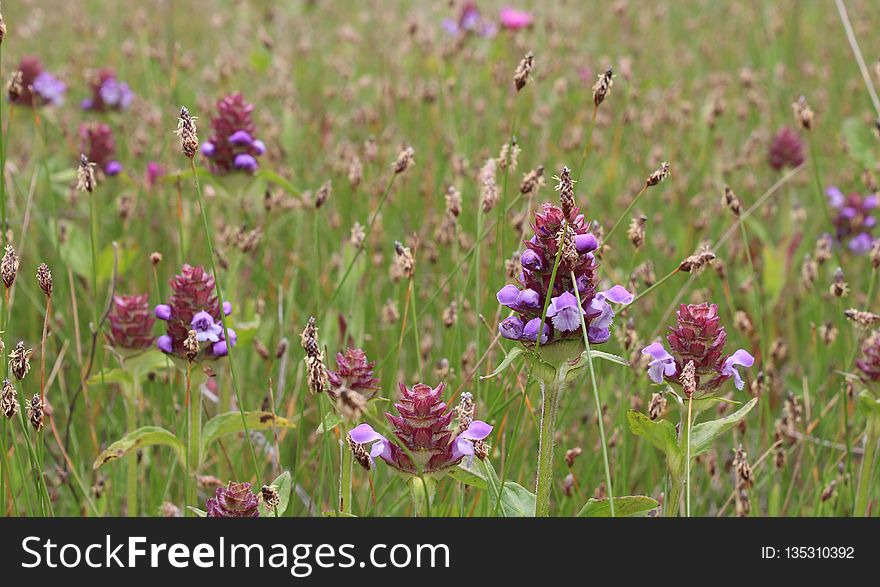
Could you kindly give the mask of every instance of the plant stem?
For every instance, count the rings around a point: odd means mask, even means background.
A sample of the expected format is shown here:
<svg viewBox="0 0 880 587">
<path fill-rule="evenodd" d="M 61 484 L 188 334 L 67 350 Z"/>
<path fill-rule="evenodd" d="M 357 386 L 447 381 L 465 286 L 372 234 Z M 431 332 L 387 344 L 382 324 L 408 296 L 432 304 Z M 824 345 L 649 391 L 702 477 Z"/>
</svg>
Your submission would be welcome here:
<svg viewBox="0 0 880 587">
<path fill-rule="evenodd" d="M 348 445 L 349 424 L 344 422 L 340 425 L 342 433 L 339 443 L 340 445 L 340 500 L 339 511 L 345 513 L 351 513 L 352 509 L 352 476 L 353 458 L 352 453 Z M 329 431 L 324 432 L 329 434 Z"/>
<path fill-rule="evenodd" d="M 598 417 L 597 417 L 601 440 L 605 473 L 606 488 L 609 500 L 611 517 L 615 517 L 615 510 L 611 476 L 603 418 L 601 402 L 596 381 L 589 340 L 588 332 L 583 313 L 581 313 L 580 318 L 586 352 L 591 384 L 597 411 Z M 573 287 L 580 308 L 582 304 L 578 287 Z M 571 275 L 572 283 L 577 284 L 575 273 L 572 270 Z"/>
<path fill-rule="evenodd" d="M 855 515 L 863 516 L 867 517 L 870 503 L 871 482 L 873 469 L 873 464 L 880 434 L 877 417 L 870 417 L 866 431 L 866 436 L 864 452 L 862 459 L 861 468 L 859 477 Z"/>
<path fill-rule="evenodd" d="M 604 243 L 610 242 L 610 238 L 614 234 L 625 218 L 627 218 L 632 210 L 648 188 L 647 182 L 633 199 L 609 231 L 603 238 Z"/>
<path fill-rule="evenodd" d="M 559 396 L 564 382 L 558 379 L 548 383 L 539 379 L 542 392 L 542 401 L 539 446 L 536 493 L 536 504 L 535 517 L 548 517 L 550 512 L 550 500 L 553 477 L 552 471 L 554 448 L 554 436 Z"/>
<path fill-rule="evenodd" d="M 592 113 L 590 126 L 588 128 L 578 172 L 575 182 L 579 182 L 583 171 L 584 166 L 592 150 L 592 138 L 597 119 L 598 107 L 594 101 L 594 108 Z"/>
<path fill-rule="evenodd" d="M 127 467 L 127 517 L 138 517 L 138 460 L 137 451 L 132 451 L 128 458 Z M 127 392 L 125 397 L 127 433 L 134 431 L 137 427 L 138 380 L 134 379 L 130 387 L 124 390 Z"/>
<path fill-rule="evenodd" d="M 691 517 L 690 498 L 690 491 L 691 453 L 691 437 L 692 415 L 692 395 L 688 397 L 688 403 L 687 422 L 685 442 L 686 442 L 686 476 L 685 480 L 686 486 L 686 517 Z"/>
</svg>

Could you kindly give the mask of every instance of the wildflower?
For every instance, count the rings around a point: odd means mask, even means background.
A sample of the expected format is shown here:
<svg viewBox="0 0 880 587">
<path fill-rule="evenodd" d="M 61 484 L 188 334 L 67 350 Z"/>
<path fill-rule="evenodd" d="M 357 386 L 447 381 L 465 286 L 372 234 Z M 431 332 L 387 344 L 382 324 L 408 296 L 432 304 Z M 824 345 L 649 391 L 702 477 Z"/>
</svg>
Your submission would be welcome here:
<svg viewBox="0 0 880 587">
<path fill-rule="evenodd" d="M 842 268 L 838 267 L 835 271 L 833 276 L 833 280 L 829 290 L 832 295 L 836 297 L 844 297 L 848 295 L 849 291 L 849 286 L 845 279 Z"/>
<path fill-rule="evenodd" d="M 649 405 L 648 410 L 649 418 L 652 420 L 658 420 L 665 413 L 667 406 L 667 401 L 664 394 L 657 393 L 653 393 Z"/>
<path fill-rule="evenodd" d="M 301 335 L 301 345 L 306 352 L 305 360 L 307 367 L 307 380 L 309 389 L 314 393 L 321 393 L 327 390 L 329 385 L 327 370 L 324 361 L 324 357 L 317 340 L 317 331 L 316 322 L 314 317 L 310 317 L 304 330 Z"/>
<path fill-rule="evenodd" d="M 373 376 L 373 369 L 376 363 L 368 361 L 365 352 L 360 349 L 348 348 L 344 355 L 337 352 L 336 359 L 337 366 L 336 370 L 327 370 L 327 376 L 329 384 L 328 395 L 336 401 L 338 412 L 351 422 L 362 417 L 367 401 L 374 398 L 379 389 L 379 380 Z"/>
<path fill-rule="evenodd" d="M 33 349 L 25 349 L 25 345 L 23 341 L 19 341 L 9 356 L 9 369 L 19 381 L 23 380 L 30 370 L 30 359 Z"/>
<path fill-rule="evenodd" d="M 446 33 L 455 37 L 462 37 L 469 34 L 485 37 L 491 37 L 495 35 L 497 31 L 497 25 L 489 19 L 484 17 L 474 2 L 463 2 L 457 19 L 444 19 L 442 26 Z"/>
<path fill-rule="evenodd" d="M 596 291 L 596 264 L 593 253 L 599 244 L 577 207 L 570 203 L 571 209 L 567 217 L 561 208 L 545 203 L 536 215 L 533 227 L 534 235 L 526 244 L 526 249 L 521 256 L 520 286 L 510 284 L 499 290 L 496 296 L 500 304 L 514 311 L 515 315 L 505 319 L 499 326 L 501 336 L 526 343 L 538 341 L 542 310 L 546 297 L 550 297 L 546 321 L 540 334 L 540 344 L 567 338 L 580 338 L 581 316 L 587 326 L 589 341 L 598 345 L 610 339 L 610 327 L 615 314 L 609 303 L 629 304 L 634 296 L 618 285 L 604 291 Z M 560 243 L 574 256 L 574 262 L 566 261 L 568 271 L 558 271 L 552 290 L 548 291 L 549 280 Z M 582 305 L 577 305 L 577 298 L 573 293 L 576 286 Z M 567 227 L 567 233 L 563 233 L 563 226 Z M 572 283 L 572 271 L 576 281 Z"/>
<path fill-rule="evenodd" d="M 775 170 L 779 170 L 785 167 L 796 167 L 804 163 L 805 159 L 803 142 L 799 135 L 793 130 L 787 127 L 783 127 L 772 138 L 768 149 L 767 160 L 769 165 Z"/>
<path fill-rule="evenodd" d="M 610 93 L 613 86 L 613 69 L 609 66 L 607 70 L 598 76 L 598 80 L 592 88 L 595 107 L 601 105 Z"/>
<path fill-rule="evenodd" d="M 748 515 L 750 511 L 751 505 L 748 493 L 753 484 L 753 479 L 752 470 L 747 460 L 747 456 L 741 445 L 736 449 L 734 459 L 732 464 L 736 475 L 736 489 L 735 493 L 736 513 L 737 517 L 744 517 Z"/>
<path fill-rule="evenodd" d="M 255 172 L 259 166 L 256 158 L 266 153 L 266 145 L 255 137 L 256 128 L 252 120 L 253 104 L 246 102 L 239 92 L 222 98 L 216 102 L 217 113 L 211 120 L 212 136 L 201 145 L 201 153 L 208 161 L 209 168 L 214 174 L 223 175 L 234 171 Z"/>
<path fill-rule="evenodd" d="M 113 302 L 108 317 L 110 328 L 108 338 L 112 346 L 121 349 L 140 351 L 147 349 L 152 345 L 155 339 L 152 333 L 155 318 L 148 302 L 148 293 L 137 295 L 113 295 Z"/>
<path fill-rule="evenodd" d="M 218 487 L 213 498 L 208 499 L 206 503 L 207 517 L 234 518 L 251 518 L 259 516 L 258 499 L 256 495 L 250 491 L 251 487 L 250 483 L 243 483 L 231 482 L 225 487 Z"/>
<path fill-rule="evenodd" d="M 19 258 L 13 247 L 8 244 L 5 247 L 5 252 L 0 263 L 0 277 L 5 285 L 6 289 L 10 289 L 14 283 L 20 263 Z"/>
<path fill-rule="evenodd" d="M 526 11 L 517 9 L 510 7 L 502 7 L 500 11 L 499 20 L 502 28 L 509 30 L 515 31 L 531 27 L 534 22 L 534 16 L 530 13 Z"/>
<path fill-rule="evenodd" d="M 39 287 L 47 298 L 51 298 L 53 286 L 53 281 L 51 272 L 47 264 L 41 263 L 38 267 L 37 274 L 36 274 Z"/>
<path fill-rule="evenodd" d="M 835 228 L 835 237 L 840 244 L 845 244 L 853 252 L 857 254 L 863 254 L 871 251 L 874 241 L 871 233 L 877 223 L 877 219 L 873 212 L 878 206 L 878 196 L 874 194 L 863 196 L 857 193 L 844 194 L 837 186 L 831 186 L 826 191 L 830 207 L 838 212 L 833 221 Z"/>
<path fill-rule="evenodd" d="M 521 91 L 529 81 L 534 62 L 534 52 L 528 51 L 519 63 L 514 73 L 514 81 L 517 92 Z"/>
<path fill-rule="evenodd" d="M 181 106 L 177 128 L 175 132 L 179 139 L 181 152 L 189 159 L 193 159 L 198 149 L 199 143 L 195 121 L 196 117 L 191 116 L 188 109 L 184 106 Z"/>
<path fill-rule="evenodd" d="M 544 185 L 544 166 L 540 166 L 524 174 L 520 187 L 520 192 L 524 195 L 530 195 L 534 193 Z"/>
<path fill-rule="evenodd" d="M 17 105 L 36 107 L 48 105 L 57 107 L 63 105 L 67 86 L 49 72 L 45 71 L 39 58 L 32 56 L 24 56 L 21 61 L 18 68 L 17 82 L 9 97 L 11 102 Z"/>
<path fill-rule="evenodd" d="M 400 416 L 386 413 L 386 417 L 393 428 L 395 439 L 391 440 L 376 431 L 368 424 L 360 424 L 350 432 L 351 441 L 359 445 L 371 444 L 369 456 L 371 465 L 378 457 L 402 473 L 410 474 L 440 474 L 465 459 L 471 460 L 475 454 L 475 442 L 484 440 L 492 431 L 493 427 L 479 420 L 472 421 L 462 430 L 450 427 L 454 412 L 447 411 L 446 404 L 441 400 L 446 385 L 442 383 L 435 388 L 419 383 L 410 388 L 400 384 L 401 398 L 395 405 Z M 415 461 L 408 455 L 413 454 Z"/>
<path fill-rule="evenodd" d="M 85 154 L 81 153 L 79 163 L 77 170 L 77 181 L 76 190 L 91 193 L 97 184 L 95 170 L 95 164 L 89 161 Z"/>
<path fill-rule="evenodd" d="M 7 419 L 11 419 L 17 414 L 19 406 L 18 402 L 16 389 L 8 379 L 4 379 L 2 385 L 2 390 L 0 390 L 0 410 Z"/>
<path fill-rule="evenodd" d="M 113 132 L 108 124 L 94 122 L 92 123 L 83 123 L 79 130 L 81 152 L 86 154 L 88 161 L 102 171 L 106 176 L 113 176 L 118 174 L 123 170 L 120 162 L 114 159 L 116 148 Z"/>
<path fill-rule="evenodd" d="M 233 306 L 227 301 L 221 305 L 215 293 L 215 278 L 200 267 L 195 267 L 185 264 L 180 273 L 169 281 L 173 293 L 168 304 L 157 305 L 154 311 L 156 318 L 166 322 L 166 333 L 158 338 L 156 342 L 158 347 L 162 352 L 182 358 L 196 350 L 193 360 L 202 359 L 213 360 L 227 355 L 229 351 L 222 326 L 222 318 L 231 314 Z M 194 332 L 195 343 L 199 348 L 186 350 L 184 344 L 190 336 L 190 331 Z M 234 329 L 228 328 L 229 341 L 233 347 L 238 339 Z"/>
<path fill-rule="evenodd" d="M 723 354 L 727 336 L 724 326 L 720 324 L 717 305 L 704 303 L 696 305 L 681 305 L 677 313 L 677 324 L 670 331 L 667 337 L 671 353 L 659 342 L 652 343 L 642 350 L 642 354 L 652 357 L 648 369 L 649 377 L 657 384 L 664 380 L 684 386 L 683 368 L 693 362 L 693 388 L 698 394 L 713 390 L 732 377 L 737 389 L 743 390 L 744 383 L 738 368 L 753 366 L 754 358 L 747 351 L 740 349 L 727 356 Z"/>
<path fill-rule="evenodd" d="M 101 112 L 113 110 L 120 111 L 128 109 L 133 101 L 134 95 L 127 83 L 118 80 L 114 71 L 110 69 L 101 69 L 93 76 L 89 83 L 92 96 L 81 101 L 81 107 L 86 110 L 91 110 Z"/>
<path fill-rule="evenodd" d="M 40 432 L 44 425 L 45 405 L 39 394 L 35 394 L 27 405 L 27 415 L 29 421 L 36 432 Z"/>
<path fill-rule="evenodd" d="M 395 258 L 392 267 L 392 277 L 396 281 L 403 277 L 407 279 L 412 279 L 414 272 L 414 266 L 415 262 L 411 249 L 399 242 L 395 242 Z"/>
<path fill-rule="evenodd" d="M 863 328 L 866 328 L 880 323 L 880 315 L 867 311 L 863 311 L 853 308 L 851 308 L 844 311 L 845 317 L 854 322 L 859 326 Z"/>
</svg>

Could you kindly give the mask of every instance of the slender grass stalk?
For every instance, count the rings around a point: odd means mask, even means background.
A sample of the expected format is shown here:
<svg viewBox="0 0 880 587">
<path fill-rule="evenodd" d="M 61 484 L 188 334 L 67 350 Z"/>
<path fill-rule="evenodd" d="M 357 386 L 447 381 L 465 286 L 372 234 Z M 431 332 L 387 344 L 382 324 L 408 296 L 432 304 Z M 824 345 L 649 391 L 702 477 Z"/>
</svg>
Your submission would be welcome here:
<svg viewBox="0 0 880 587">
<path fill-rule="evenodd" d="M 349 425 L 345 420 L 340 426 L 341 436 L 339 441 L 340 451 L 340 464 L 339 511 L 345 513 L 352 513 L 352 482 L 353 456 L 348 443 L 348 436 L 350 432 Z"/>
<path fill-rule="evenodd" d="M 630 212 L 648 189 L 648 185 L 646 183 L 633 199 L 624 211 L 618 218 L 615 223 L 603 239 L 605 243 L 610 242 L 611 237 L 616 231 L 625 219 L 629 217 Z"/>
<path fill-rule="evenodd" d="M 594 106 L 591 117 L 591 121 L 587 133 L 578 170 L 578 174 L 575 181 L 576 183 L 580 181 L 585 164 L 592 151 L 592 137 L 596 125 L 598 109 L 598 105 L 594 102 Z"/>
<path fill-rule="evenodd" d="M 868 517 L 870 508 L 870 495 L 872 486 L 873 468 L 878 442 L 880 439 L 880 420 L 875 416 L 869 416 L 866 434 L 864 449 L 858 482 L 857 497 L 855 507 L 854 515 L 863 516 Z"/>
<path fill-rule="evenodd" d="M 608 455 L 607 443 L 605 434 L 601 402 L 597 385 L 589 340 L 588 332 L 583 313 L 579 313 L 586 352 L 591 385 L 596 405 L 598 425 L 599 427 L 605 473 L 605 477 L 607 492 L 609 499 L 611 517 L 615 517 L 615 509 L 611 474 Z M 573 287 L 578 304 L 578 308 L 582 307 L 582 304 L 578 287 Z M 572 283 L 576 284 L 577 280 L 573 270 L 571 274 Z"/>
<path fill-rule="evenodd" d="M 138 517 L 138 458 L 137 451 L 132 451 L 127 460 L 126 483 L 127 517 Z M 127 431 L 130 432 L 137 429 L 137 407 L 139 391 L 139 383 L 135 376 L 130 386 L 126 386 L 125 392 L 126 423 Z"/>
</svg>

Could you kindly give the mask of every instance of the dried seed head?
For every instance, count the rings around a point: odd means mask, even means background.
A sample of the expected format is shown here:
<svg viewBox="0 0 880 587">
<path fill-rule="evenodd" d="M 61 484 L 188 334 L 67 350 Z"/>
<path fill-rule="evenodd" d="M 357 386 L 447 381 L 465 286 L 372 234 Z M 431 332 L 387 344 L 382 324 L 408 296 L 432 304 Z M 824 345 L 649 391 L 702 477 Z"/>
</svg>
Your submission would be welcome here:
<svg viewBox="0 0 880 587">
<path fill-rule="evenodd" d="M 832 258 L 833 254 L 833 240 L 830 234 L 825 233 L 817 239 L 814 249 L 814 257 L 816 262 L 821 265 Z"/>
<path fill-rule="evenodd" d="M 361 183 L 363 176 L 363 166 L 361 160 L 355 156 L 350 160 L 348 168 L 348 177 L 349 183 L 352 188 L 356 188 Z"/>
<path fill-rule="evenodd" d="M 696 390 L 695 365 L 691 359 L 684 367 L 680 376 L 680 381 L 682 384 L 684 393 L 686 397 L 691 398 L 694 394 Z"/>
<path fill-rule="evenodd" d="M 361 419 L 367 408 L 367 397 L 363 394 L 346 387 L 342 387 L 337 391 L 336 406 L 337 412 L 345 419 L 350 422 L 356 422 Z"/>
<path fill-rule="evenodd" d="M 404 245 L 400 241 L 395 241 L 395 258 L 392 267 L 392 278 L 397 277 L 397 281 L 401 278 L 411 279 L 414 275 L 414 258 L 410 248 Z"/>
<path fill-rule="evenodd" d="M 189 159 L 193 159 L 198 150 L 199 145 L 199 141 L 195 122 L 196 118 L 191 115 L 186 107 L 182 105 L 179 115 L 177 128 L 175 132 L 179 139 L 180 149 L 183 154 Z"/>
<path fill-rule="evenodd" d="M 649 403 L 648 412 L 649 418 L 652 420 L 658 420 L 665 413 L 667 406 L 667 401 L 664 394 L 657 393 L 653 393 Z"/>
<path fill-rule="evenodd" d="M 572 179 L 570 170 L 567 166 L 563 166 L 560 176 L 554 176 L 554 179 L 558 181 L 555 189 L 560 193 L 560 205 L 565 219 L 569 219 L 572 211 L 575 205 L 574 194 L 574 180 Z"/>
<path fill-rule="evenodd" d="M 19 406 L 17 398 L 17 393 L 13 385 L 8 379 L 4 379 L 0 393 L 0 410 L 7 419 L 11 419 L 17 414 Z"/>
<path fill-rule="evenodd" d="M 739 217 L 742 211 L 742 204 L 736 195 L 730 187 L 726 186 L 723 193 L 722 202 L 736 217 Z"/>
<path fill-rule="evenodd" d="M 812 129 L 814 120 L 814 114 L 804 96 L 800 96 L 798 100 L 791 105 L 797 122 L 803 129 L 808 131 Z"/>
<path fill-rule="evenodd" d="M 876 238 L 872 243 L 869 256 L 870 256 L 871 263 L 873 268 L 876 269 L 880 268 L 880 238 Z"/>
<path fill-rule="evenodd" d="M 40 289 L 41 289 L 47 298 L 51 298 L 53 287 L 53 281 L 51 271 L 46 263 L 41 263 L 38 267 L 36 275 Z"/>
<path fill-rule="evenodd" d="M 518 145 L 515 137 L 512 137 L 509 141 L 503 144 L 500 151 L 497 159 L 499 168 L 502 170 L 515 170 L 518 162 L 518 157 L 522 149 Z"/>
<path fill-rule="evenodd" d="M 332 194 L 332 180 L 328 180 L 317 190 L 315 198 L 315 209 L 321 208 L 326 202 Z"/>
<path fill-rule="evenodd" d="M 329 388 L 329 384 L 327 370 L 324 360 L 323 354 L 318 343 L 317 334 L 316 322 L 314 317 L 310 317 L 304 330 L 301 335 L 301 345 L 306 352 L 305 360 L 307 368 L 307 381 L 309 389 L 313 393 L 321 393 L 325 391 Z"/>
<path fill-rule="evenodd" d="M 445 327 L 450 328 L 457 322 L 457 303 L 453 300 L 444 310 L 442 316 L 443 322 Z"/>
<path fill-rule="evenodd" d="M 26 349 L 23 341 L 19 341 L 9 356 L 9 367 L 12 372 L 19 381 L 23 380 L 30 370 L 30 359 L 33 349 Z"/>
<path fill-rule="evenodd" d="M 486 160 L 479 172 L 478 179 L 480 187 L 481 202 L 481 206 L 484 213 L 490 212 L 498 202 L 500 193 L 497 185 L 496 174 L 496 161 L 493 157 Z"/>
<path fill-rule="evenodd" d="M 387 325 L 395 323 L 400 319 L 400 313 L 397 304 L 394 300 L 389 298 L 384 304 L 381 312 L 382 322 Z"/>
<path fill-rule="evenodd" d="M 597 108 L 608 96 L 613 86 L 613 70 L 610 66 L 606 71 L 598 76 L 598 80 L 592 88 L 594 103 Z"/>
<path fill-rule="evenodd" d="M 189 330 L 188 334 L 183 343 L 185 354 L 187 358 L 190 362 L 194 361 L 200 350 L 200 346 L 197 337 L 197 332 L 194 330 Z"/>
<path fill-rule="evenodd" d="M 827 346 L 833 344 L 836 339 L 839 332 L 835 325 L 830 321 L 826 321 L 818 327 L 818 333 L 823 343 Z"/>
<path fill-rule="evenodd" d="M 742 310 L 737 310 L 734 315 L 734 326 L 736 330 L 747 336 L 753 335 L 754 331 L 753 323 L 746 312 Z"/>
<path fill-rule="evenodd" d="M 357 249 L 362 248 L 366 237 L 366 233 L 364 228 L 359 222 L 355 222 L 352 227 L 351 230 L 349 242 Z"/>
<path fill-rule="evenodd" d="M 574 447 L 574 448 L 567 450 L 565 454 L 565 461 L 568 468 L 572 468 L 576 460 L 583 452 L 582 448 L 578 447 Z"/>
<path fill-rule="evenodd" d="M 4 40 L 7 28 L 5 22 L 3 18 L 2 13 L 0 13 L 0 45 L 2 45 L 3 41 Z"/>
<path fill-rule="evenodd" d="M 411 146 L 407 145 L 402 148 L 393 165 L 393 170 L 395 174 L 402 174 L 415 164 L 414 157 L 415 151 Z"/>
<path fill-rule="evenodd" d="M 534 52 L 528 51 L 519 63 L 514 74 L 514 81 L 517 92 L 521 91 L 529 81 L 534 62 Z"/>
<path fill-rule="evenodd" d="M 829 289 L 832 295 L 836 297 L 844 297 L 848 295 L 849 291 L 849 286 L 845 279 L 842 268 L 838 267 L 835 271 L 832 284 Z"/>
<path fill-rule="evenodd" d="M 156 266 L 161 262 L 163 257 L 162 257 L 161 253 L 157 252 L 153 252 L 150 256 L 150 260 L 152 264 L 152 265 Z"/>
<path fill-rule="evenodd" d="M 7 87 L 7 92 L 11 102 L 17 102 L 20 98 L 24 89 L 23 84 L 23 72 L 20 70 L 15 70 L 11 75 Z"/>
<path fill-rule="evenodd" d="M 524 195 L 530 195 L 534 193 L 544 185 L 544 166 L 540 166 L 524 174 L 520 187 L 520 193 Z"/>
<path fill-rule="evenodd" d="M 445 194 L 446 210 L 447 214 L 453 217 L 459 217 L 461 210 L 461 193 L 456 187 L 450 184 L 447 187 Z"/>
<path fill-rule="evenodd" d="M 666 179 L 670 174 L 670 165 L 666 162 L 662 162 L 658 168 L 658 169 L 650 174 L 646 181 L 646 187 L 652 187 L 657 185 Z"/>
<path fill-rule="evenodd" d="M 801 267 L 801 280 L 806 290 L 810 290 L 817 280 L 818 278 L 819 265 L 816 261 L 812 259 L 811 255 L 806 254 Z"/>
<path fill-rule="evenodd" d="M 697 251 L 692 255 L 683 260 L 679 266 L 679 270 L 688 273 L 699 274 L 709 265 L 713 262 L 716 256 L 708 243 L 702 243 Z"/>
<path fill-rule="evenodd" d="M 280 494 L 276 485 L 263 485 L 261 489 L 259 497 L 263 502 L 267 508 L 274 509 L 281 503 Z"/>
<path fill-rule="evenodd" d="M 362 444 L 359 444 L 353 441 L 350 435 L 346 437 L 355 460 L 368 472 L 371 468 L 371 460 L 368 452 Z"/>
<path fill-rule="evenodd" d="M 264 360 L 270 360 L 271 356 L 267 348 L 262 341 L 257 338 L 254 338 L 253 343 L 254 349 L 260 358 Z"/>
<path fill-rule="evenodd" d="M 19 267 L 19 258 L 12 246 L 7 244 L 5 248 L 5 252 L 0 263 L 0 276 L 7 290 L 11 288 L 16 278 Z"/>
<path fill-rule="evenodd" d="M 752 471 L 747 459 L 747 455 L 740 445 L 736 450 L 733 462 L 733 466 L 737 476 L 738 484 L 748 489 L 752 487 L 754 481 Z"/>
<path fill-rule="evenodd" d="M 44 425 L 44 414 L 45 406 L 39 394 L 35 394 L 27 405 L 27 416 L 32 426 L 36 432 L 40 432 Z"/>
<path fill-rule="evenodd" d="M 288 342 L 287 338 L 282 338 L 279 342 L 276 348 L 274 358 L 279 359 L 287 352 Z"/>
<path fill-rule="evenodd" d="M 645 215 L 633 216 L 627 231 L 627 236 L 634 248 L 639 249 L 644 244 L 646 233 L 645 229 L 647 218 Z"/>
<path fill-rule="evenodd" d="M 81 153 L 77 173 L 77 179 L 76 190 L 92 193 L 97 184 L 95 172 L 96 165 L 88 160 L 85 154 Z"/>
</svg>

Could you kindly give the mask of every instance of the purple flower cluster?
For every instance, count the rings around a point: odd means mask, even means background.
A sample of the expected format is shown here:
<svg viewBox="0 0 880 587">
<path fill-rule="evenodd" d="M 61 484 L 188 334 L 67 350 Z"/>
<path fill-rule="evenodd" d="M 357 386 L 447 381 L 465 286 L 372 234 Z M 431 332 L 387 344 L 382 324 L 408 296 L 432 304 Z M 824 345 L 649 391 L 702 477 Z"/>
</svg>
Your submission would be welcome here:
<svg viewBox="0 0 880 587">
<path fill-rule="evenodd" d="M 211 121 L 213 135 L 201 145 L 201 153 L 207 159 L 211 171 L 216 174 L 226 174 L 235 170 L 253 174 L 258 168 L 257 158 L 266 152 L 265 144 L 255 137 L 255 126 L 252 119 L 254 105 L 245 101 L 241 94 L 235 93 L 220 99 L 216 104 L 217 114 Z"/>
<path fill-rule="evenodd" d="M 251 486 L 248 482 L 240 483 L 230 482 L 227 487 L 216 488 L 215 497 L 208 499 L 206 503 L 206 509 L 207 517 L 234 518 L 248 518 L 259 517 L 258 496 L 250 491 Z"/>
<path fill-rule="evenodd" d="M 475 453 L 474 443 L 482 441 L 492 432 L 492 426 L 480 420 L 468 420 L 465 428 L 451 429 L 450 425 L 454 415 L 442 400 L 445 384 L 441 383 L 435 388 L 419 383 L 410 388 L 400 383 L 401 397 L 395 405 L 400 416 L 385 414 L 394 431 L 397 440 L 393 442 L 364 422 L 350 432 L 351 441 L 359 445 L 371 445 L 369 455 L 371 463 L 378 457 L 399 471 L 410 474 L 441 472 L 457 464 L 464 458 L 472 459 Z"/>
<path fill-rule="evenodd" d="M 127 110 L 131 105 L 134 95 L 127 83 L 118 80 L 115 73 L 112 69 L 100 69 L 90 81 L 92 96 L 81 101 L 82 109 L 100 112 L 111 111 L 120 111 Z"/>
<path fill-rule="evenodd" d="M 491 20 L 484 17 L 475 2 L 464 2 L 460 9 L 458 19 L 444 19 L 442 24 L 443 28 L 450 36 L 457 37 L 473 34 L 479 36 L 489 38 L 495 36 L 497 32 L 497 25 Z"/>
<path fill-rule="evenodd" d="M 797 132 L 787 127 L 783 127 L 773 136 L 768 148 L 767 159 L 768 163 L 773 169 L 778 170 L 788 167 L 794 168 L 804 163 L 805 158 L 803 141 Z"/>
<path fill-rule="evenodd" d="M 14 104 L 35 107 L 47 105 L 59 106 L 63 104 L 67 86 L 52 74 L 44 70 L 41 61 L 36 56 L 24 56 L 21 61 L 18 69 L 21 73 L 21 87 L 17 94 L 9 96 Z"/>
<path fill-rule="evenodd" d="M 196 339 L 201 344 L 199 356 L 205 359 L 214 359 L 228 355 L 228 348 L 223 329 L 222 318 L 231 314 L 233 306 L 228 302 L 219 303 L 215 293 L 214 277 L 207 273 L 204 268 L 184 265 L 181 273 L 169 281 L 173 293 L 168 304 L 161 304 L 155 307 L 155 317 L 166 322 L 166 334 L 157 338 L 157 346 L 163 352 L 181 357 L 185 356 L 184 342 L 191 330 L 196 332 Z M 233 347 L 238 339 L 233 328 L 228 328 L 229 339 Z"/>
<path fill-rule="evenodd" d="M 876 224 L 877 220 L 873 212 L 878 206 L 878 195 L 874 194 L 863 196 L 857 193 L 844 194 L 837 186 L 830 186 L 826 191 L 830 206 L 838 212 L 833 221 L 838 242 L 845 244 L 852 251 L 858 254 L 864 254 L 870 250 L 874 239 L 871 233 Z"/>
<path fill-rule="evenodd" d="M 602 344 L 610 338 L 610 329 L 615 313 L 610 303 L 629 304 L 635 297 L 621 286 L 616 285 L 605 291 L 596 291 L 596 263 L 593 253 L 599 244 L 577 207 L 573 207 L 566 220 L 562 209 L 546 202 L 536 216 L 533 226 L 534 236 L 528 241 L 520 259 L 522 267 L 518 285 L 508 284 L 496 293 L 500 304 L 513 310 L 513 314 L 499 324 L 499 332 L 504 338 L 529 343 L 537 343 L 545 299 L 550 296 L 547 315 L 540 337 L 540 345 L 568 338 L 580 338 L 581 316 L 587 326 L 590 344 Z M 573 258 L 561 261 L 551 289 L 550 280 L 563 229 L 566 224 L 576 252 Z M 576 286 L 581 300 L 580 306 L 573 292 Z M 576 283 L 571 282 L 573 271 Z"/>
<path fill-rule="evenodd" d="M 81 141 L 80 151 L 86 155 L 90 162 L 94 163 L 106 176 L 115 176 L 123 170 L 122 164 L 115 159 L 116 147 L 113 131 L 108 124 L 94 122 L 81 124 L 79 131 Z"/>
<path fill-rule="evenodd" d="M 651 358 L 648 367 L 649 378 L 656 383 L 661 383 L 665 380 L 681 386 L 680 376 L 684 367 L 690 362 L 694 362 L 696 388 L 698 393 L 713 390 L 732 377 L 737 389 L 743 390 L 744 382 L 737 367 L 751 367 L 754 363 L 754 358 L 747 350 L 739 349 L 727 357 L 723 353 L 727 337 L 726 329 L 720 323 L 717 305 L 704 303 L 696 305 L 681 305 L 677 313 L 677 325 L 671 329 L 666 339 L 673 352 L 669 353 L 661 342 L 654 342 L 643 349 L 642 354 Z"/>
</svg>

